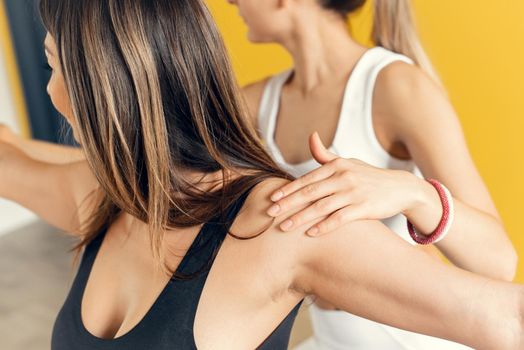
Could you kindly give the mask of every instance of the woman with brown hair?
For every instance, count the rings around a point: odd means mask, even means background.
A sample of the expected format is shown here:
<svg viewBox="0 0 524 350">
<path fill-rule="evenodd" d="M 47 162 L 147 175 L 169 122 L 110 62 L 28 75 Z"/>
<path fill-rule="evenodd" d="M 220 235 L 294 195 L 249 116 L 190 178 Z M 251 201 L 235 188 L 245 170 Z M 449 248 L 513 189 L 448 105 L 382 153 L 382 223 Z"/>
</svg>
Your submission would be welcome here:
<svg viewBox="0 0 524 350">
<path fill-rule="evenodd" d="M 481 349 L 521 349 L 524 345 L 524 286 L 492 280 L 440 263 L 403 242 L 379 221 L 361 221 L 345 224 L 331 234 L 312 240 L 301 227 L 282 234 L 279 216 L 272 220 L 264 213 L 271 206 L 270 194 L 292 178 L 276 166 L 246 122 L 222 41 L 203 2 L 195 0 L 41 0 L 40 9 L 48 34 L 45 45 L 52 76 L 47 89 L 54 105 L 69 122 L 86 159 L 59 165 L 36 160 L 11 144 L 0 141 L 0 196 L 17 202 L 38 213 L 42 218 L 79 238 L 78 251 L 83 253 L 79 271 L 54 326 L 52 349 L 253 349 L 285 349 L 294 315 L 306 295 L 316 295 L 351 313 L 398 327 L 459 342 Z"/>
</svg>

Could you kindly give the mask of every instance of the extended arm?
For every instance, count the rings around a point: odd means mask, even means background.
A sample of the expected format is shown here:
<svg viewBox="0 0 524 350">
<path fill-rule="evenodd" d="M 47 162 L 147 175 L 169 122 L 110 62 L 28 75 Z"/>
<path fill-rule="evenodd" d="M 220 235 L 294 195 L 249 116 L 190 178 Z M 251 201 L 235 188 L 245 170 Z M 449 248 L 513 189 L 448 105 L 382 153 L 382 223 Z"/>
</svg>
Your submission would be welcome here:
<svg viewBox="0 0 524 350">
<path fill-rule="evenodd" d="M 32 158 L 44 162 L 58 164 L 64 164 L 77 162 L 86 159 L 82 149 L 74 147 L 55 144 L 53 143 L 29 139 L 24 138 L 16 134 L 5 125 L 0 125 L 0 141 L 11 144 L 16 147 Z"/>
<path fill-rule="evenodd" d="M 449 188 L 455 199 L 455 219 L 449 235 L 436 246 L 456 265 L 467 270 L 493 278 L 513 280 L 516 270 L 517 256 L 494 204 L 469 152 L 458 117 L 449 100 L 438 86 L 418 69 L 408 65 L 398 64 L 387 68 L 377 86 L 377 99 L 381 98 L 387 111 L 376 111 L 391 115 L 384 120 L 390 120 L 398 141 L 406 145 L 413 159 L 426 178 L 433 178 L 439 180 Z M 433 200 L 429 201 L 416 212 L 407 213 L 422 231 L 431 232 L 440 219 L 440 203 L 434 195 L 435 191 L 428 190 L 433 194 Z"/>
<path fill-rule="evenodd" d="M 520 349 L 523 332 L 522 321 L 524 291 L 523 287 L 500 281 L 491 280 L 451 266 L 444 265 L 404 242 L 382 224 L 375 221 L 359 221 L 343 227 L 332 234 L 313 239 L 305 237 L 301 239 L 302 261 L 298 270 L 295 288 L 306 294 L 313 294 L 351 313 L 400 328 L 451 340 L 480 349 Z"/>
<path fill-rule="evenodd" d="M 65 164 L 55 164 L 47 163 L 33 159 L 16 147 L 0 141 L 0 197 L 14 201 L 31 210 L 51 224 L 63 230 L 73 234 L 77 232 L 81 223 L 85 220 L 96 204 L 98 189 L 98 183 L 85 162 L 80 162 Z"/>
</svg>

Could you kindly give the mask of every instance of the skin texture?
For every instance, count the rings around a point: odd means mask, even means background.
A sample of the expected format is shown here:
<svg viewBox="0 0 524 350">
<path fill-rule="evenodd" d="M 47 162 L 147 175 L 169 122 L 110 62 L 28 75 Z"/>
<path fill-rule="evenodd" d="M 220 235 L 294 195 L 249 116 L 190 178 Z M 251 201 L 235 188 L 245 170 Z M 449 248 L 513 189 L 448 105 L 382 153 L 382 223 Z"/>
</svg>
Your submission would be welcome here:
<svg viewBox="0 0 524 350">
<path fill-rule="evenodd" d="M 239 349 L 254 348 L 263 341 L 295 305 L 307 295 L 314 294 L 349 312 L 392 325 L 465 343 L 480 349 L 502 348 L 517 349 L 522 337 L 521 323 L 523 287 L 487 279 L 456 268 L 442 265 L 404 242 L 378 221 L 359 221 L 343 225 L 329 235 L 314 239 L 306 235 L 304 226 L 283 234 L 279 227 L 283 219 L 279 216 L 264 234 L 253 240 L 243 241 L 227 237 L 212 268 L 199 304 L 194 327 L 196 343 L 199 349 Z M 141 320 L 167 282 L 170 277 L 161 271 L 150 251 L 142 248 L 149 245 L 145 224 L 123 213 L 110 228 L 95 261 L 81 306 L 83 323 L 92 334 L 105 338 L 113 338 L 125 334 Z M 0 140 L 0 196 L 14 200 L 39 214 L 57 227 L 68 230 L 72 227 L 71 218 L 78 216 L 78 209 L 97 181 L 83 162 L 67 166 L 42 162 L 31 158 L 14 146 Z M 230 231 L 237 235 L 248 236 L 267 225 L 270 218 L 265 213 L 271 205 L 270 195 L 288 182 L 280 179 L 270 179 L 261 183 L 251 192 Z M 200 228 L 191 227 L 167 232 L 165 244 L 166 264 L 175 269 Z M 52 101 L 63 101 L 64 96 L 52 96 Z M 51 94 L 61 94 L 60 90 L 49 89 Z"/>
</svg>

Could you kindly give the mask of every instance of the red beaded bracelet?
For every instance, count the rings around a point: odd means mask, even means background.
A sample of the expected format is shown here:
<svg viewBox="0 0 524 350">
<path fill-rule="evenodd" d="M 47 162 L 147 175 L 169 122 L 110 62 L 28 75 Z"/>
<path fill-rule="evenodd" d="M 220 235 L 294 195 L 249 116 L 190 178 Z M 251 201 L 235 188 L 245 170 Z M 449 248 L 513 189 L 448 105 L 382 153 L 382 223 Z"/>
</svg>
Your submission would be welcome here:
<svg viewBox="0 0 524 350">
<path fill-rule="evenodd" d="M 448 189 L 438 181 L 433 179 L 428 179 L 427 181 L 434 186 L 438 193 L 443 207 L 443 215 L 439 224 L 435 231 L 429 235 L 423 235 L 417 232 L 413 224 L 408 219 L 407 224 L 409 233 L 412 239 L 418 244 L 425 245 L 436 243 L 443 239 L 448 233 L 452 223 L 454 214 L 453 199 Z"/>
</svg>

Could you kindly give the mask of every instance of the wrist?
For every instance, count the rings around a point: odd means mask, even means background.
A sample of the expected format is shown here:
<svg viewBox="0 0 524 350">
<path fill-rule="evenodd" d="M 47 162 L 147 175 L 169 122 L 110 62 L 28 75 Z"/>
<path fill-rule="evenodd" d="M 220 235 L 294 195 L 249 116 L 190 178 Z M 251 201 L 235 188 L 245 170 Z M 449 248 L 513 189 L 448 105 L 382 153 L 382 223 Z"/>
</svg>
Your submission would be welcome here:
<svg viewBox="0 0 524 350">
<path fill-rule="evenodd" d="M 414 190 L 414 198 L 418 199 L 414 201 L 414 205 L 404 212 L 405 215 L 408 221 L 408 229 L 410 229 L 410 234 L 414 235 L 418 234 L 422 237 L 429 237 L 434 235 L 436 230 L 445 229 L 447 220 L 443 222 L 445 213 L 444 206 L 448 207 L 449 206 L 444 204 L 445 199 L 441 198 L 441 194 L 434 184 L 427 180 L 417 178 L 417 188 L 416 193 Z M 422 244 L 422 241 L 418 243 L 417 239 L 413 238 L 417 243 Z"/>
<path fill-rule="evenodd" d="M 425 180 L 418 177 L 410 173 L 411 177 L 410 181 L 411 183 L 409 192 L 410 196 L 410 201 L 402 213 L 405 216 L 409 219 L 414 219 L 418 213 L 432 211 L 436 210 L 441 217 L 442 212 L 441 203 L 438 193 L 432 185 Z M 438 208 L 440 208 L 440 213 L 438 209 Z"/>
</svg>

